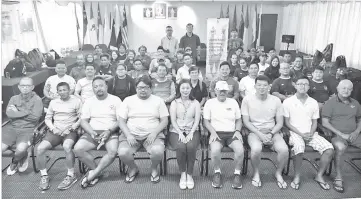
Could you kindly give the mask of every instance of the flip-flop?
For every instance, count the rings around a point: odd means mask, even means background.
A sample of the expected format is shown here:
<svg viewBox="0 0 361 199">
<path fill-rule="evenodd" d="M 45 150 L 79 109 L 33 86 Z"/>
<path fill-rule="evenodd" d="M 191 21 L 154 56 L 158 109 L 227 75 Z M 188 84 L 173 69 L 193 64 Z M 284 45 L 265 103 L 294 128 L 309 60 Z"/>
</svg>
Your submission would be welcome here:
<svg viewBox="0 0 361 199">
<path fill-rule="evenodd" d="M 84 189 L 88 187 L 90 183 L 88 180 L 89 170 L 83 177 L 81 180 L 80 185 L 82 189 Z"/>
<path fill-rule="evenodd" d="M 158 174 L 155 176 L 151 175 L 151 182 L 155 184 L 160 182 L 160 175 Z"/>
<path fill-rule="evenodd" d="M 300 183 L 297 183 L 297 184 L 293 182 L 292 181 L 290 185 L 293 189 L 298 190 L 299 190 Z"/>
<path fill-rule="evenodd" d="M 262 186 L 262 185 L 261 181 L 257 181 L 253 179 L 252 180 L 252 185 L 258 188 L 261 188 Z"/>
<path fill-rule="evenodd" d="M 333 186 L 334 190 L 340 193 L 344 193 L 344 189 L 343 182 L 341 179 L 334 179 L 333 184 Z M 340 185 L 335 182 L 341 182 L 341 185 Z"/>
<path fill-rule="evenodd" d="M 323 190 L 329 190 L 330 188 L 329 184 L 328 183 L 324 183 L 319 181 L 315 179 L 313 180 L 318 183 Z"/>
<path fill-rule="evenodd" d="M 277 184 L 279 188 L 283 190 L 286 189 L 287 189 L 287 183 L 285 181 L 281 182 L 282 181 L 277 181 Z"/>
<path fill-rule="evenodd" d="M 135 179 L 139 174 L 139 170 L 131 176 L 130 177 L 128 172 L 124 181 L 126 183 L 130 183 L 134 181 Z"/>
</svg>

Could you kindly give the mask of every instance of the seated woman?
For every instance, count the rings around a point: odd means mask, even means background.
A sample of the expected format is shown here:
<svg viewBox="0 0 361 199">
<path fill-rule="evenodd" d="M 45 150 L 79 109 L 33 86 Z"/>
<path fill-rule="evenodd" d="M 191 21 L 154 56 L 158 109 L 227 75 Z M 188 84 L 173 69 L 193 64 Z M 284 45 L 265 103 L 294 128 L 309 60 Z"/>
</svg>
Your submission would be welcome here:
<svg viewBox="0 0 361 199">
<path fill-rule="evenodd" d="M 126 47 L 122 42 L 119 47 L 119 63 L 123 64 L 127 56 L 126 49 Z"/>
<path fill-rule="evenodd" d="M 197 101 L 199 102 L 201 107 L 204 105 L 208 97 L 208 93 L 207 86 L 199 77 L 199 72 L 200 74 L 199 68 L 195 66 L 191 66 L 189 69 L 190 79 L 191 80 L 192 94 Z"/>
<path fill-rule="evenodd" d="M 136 79 L 144 75 L 149 76 L 149 75 L 148 71 L 144 68 L 142 61 L 139 59 L 135 59 L 134 62 L 134 70 L 130 71 L 128 71 L 128 75 L 129 75 L 134 79 Z"/>
<path fill-rule="evenodd" d="M 126 98 L 122 104 L 122 110 L 118 112 L 119 125 L 122 132 L 119 139 L 118 155 L 122 162 L 128 166 L 128 171 L 126 175 L 125 182 L 131 184 L 139 173 L 138 167 L 134 161 L 134 155 L 141 147 L 145 148 L 149 155 L 152 163 L 151 166 L 151 182 L 156 183 L 160 182 L 160 174 L 158 171 L 158 166 L 161 162 L 163 158 L 164 148 L 165 150 L 164 141 L 165 136 L 163 130 L 167 127 L 169 114 L 166 106 L 163 100 L 160 98 L 151 94 L 151 88 L 152 86 L 151 81 L 147 76 L 143 76 L 136 81 L 136 86 L 137 94 Z"/>
<path fill-rule="evenodd" d="M 271 83 L 280 76 L 280 71 L 279 73 L 280 65 L 280 61 L 278 56 L 273 56 L 271 59 L 271 63 L 269 67 L 265 69 L 264 75 L 266 75 L 271 81 Z"/>
<path fill-rule="evenodd" d="M 121 64 L 119 64 L 116 69 L 116 74 L 113 79 L 109 80 L 108 83 L 108 93 L 109 93 L 118 97 L 123 101 L 126 97 L 136 94 L 135 85 L 135 83 L 133 79 L 126 73 L 127 69 L 125 65 Z"/>
<path fill-rule="evenodd" d="M 95 68 L 98 69 L 100 64 L 100 62 L 95 62 L 95 60 L 94 55 L 90 54 L 87 54 L 85 57 L 85 65 L 94 65 Z"/>
<path fill-rule="evenodd" d="M 134 70 L 134 68 L 133 63 L 134 65 L 135 51 L 133 50 L 129 50 L 127 56 L 126 60 L 124 61 L 124 65 L 126 66 L 128 71 L 130 71 Z"/>
<path fill-rule="evenodd" d="M 167 69 L 165 65 L 159 65 L 157 68 L 157 78 L 153 79 L 152 80 L 152 94 L 157 96 L 163 99 L 166 105 L 169 106 L 170 104 L 174 99 L 176 94 L 175 87 L 175 83 L 171 80 L 167 79 L 166 74 L 167 76 Z"/>
<path fill-rule="evenodd" d="M 119 56 L 118 51 L 114 50 L 112 50 L 110 55 L 111 55 L 110 59 L 110 63 L 113 70 L 114 69 L 115 72 L 117 66 L 119 62 Z"/>
<path fill-rule="evenodd" d="M 170 112 L 171 120 L 171 124 L 169 135 L 169 141 L 172 148 L 176 150 L 177 161 L 181 175 L 179 186 L 182 189 L 194 189 L 194 181 L 192 177 L 193 171 L 196 155 L 197 148 L 200 142 L 200 133 L 198 127 L 200 120 L 201 115 L 201 111 L 199 102 L 195 99 L 191 91 L 192 89 L 190 80 L 185 79 L 181 80 L 177 89 L 178 93 L 176 99 L 171 103 Z"/>
</svg>

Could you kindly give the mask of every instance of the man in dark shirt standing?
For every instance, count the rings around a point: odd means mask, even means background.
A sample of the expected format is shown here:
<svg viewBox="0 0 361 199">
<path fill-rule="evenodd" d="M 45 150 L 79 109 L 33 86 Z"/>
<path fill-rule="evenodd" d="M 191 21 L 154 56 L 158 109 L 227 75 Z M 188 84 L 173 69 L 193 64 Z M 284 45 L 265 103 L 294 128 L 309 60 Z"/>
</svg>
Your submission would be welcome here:
<svg viewBox="0 0 361 199">
<path fill-rule="evenodd" d="M 186 35 L 185 35 L 180 39 L 179 48 L 179 49 L 184 50 L 185 50 L 186 47 L 191 47 L 192 50 L 193 64 L 196 64 L 196 61 L 200 59 L 200 40 L 199 36 L 193 33 L 193 24 L 189 23 L 188 23 L 186 27 L 187 31 Z"/>
</svg>

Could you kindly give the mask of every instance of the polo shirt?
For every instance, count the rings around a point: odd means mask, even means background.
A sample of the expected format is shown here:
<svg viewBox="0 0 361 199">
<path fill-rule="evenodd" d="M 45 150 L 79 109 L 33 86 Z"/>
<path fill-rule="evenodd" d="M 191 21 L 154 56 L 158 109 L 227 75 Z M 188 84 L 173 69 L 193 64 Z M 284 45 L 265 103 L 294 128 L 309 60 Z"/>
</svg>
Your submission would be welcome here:
<svg viewBox="0 0 361 199">
<path fill-rule="evenodd" d="M 188 66 L 184 65 L 182 67 L 178 69 L 176 77 L 176 83 L 179 83 L 181 79 L 190 79 L 189 68 Z M 200 71 L 199 75 L 199 79 L 203 80 L 201 79 L 203 79 L 202 74 Z"/>
<path fill-rule="evenodd" d="M 302 133 L 306 133 L 311 131 L 312 124 L 312 120 L 320 118 L 319 117 L 319 108 L 318 104 L 316 100 L 308 96 L 304 104 L 294 95 L 292 96 L 284 100 L 283 104 L 284 112 L 284 117 L 286 117 L 290 119 L 290 124 L 293 126 Z"/>
<path fill-rule="evenodd" d="M 270 91 L 271 95 L 273 92 L 277 92 L 283 95 L 292 95 L 296 93 L 296 89 L 294 87 L 292 83 L 293 83 L 291 79 L 292 78 L 286 78 L 286 79 L 279 77 L 272 83 L 272 86 Z"/>
<path fill-rule="evenodd" d="M 248 76 L 248 70 L 245 70 L 247 71 L 240 69 L 242 68 L 237 68 L 234 72 L 234 77 L 237 77 L 238 81 L 239 81 L 244 77 Z"/>
<path fill-rule="evenodd" d="M 169 38 L 166 36 L 161 39 L 161 45 L 164 49 L 168 49 L 169 51 L 169 56 L 172 57 L 174 56 L 178 47 L 178 40 L 174 37 L 172 36 Z"/>
<path fill-rule="evenodd" d="M 256 128 L 261 129 L 272 129 L 275 125 L 275 117 L 278 116 L 283 116 L 283 110 L 281 102 L 279 98 L 269 94 L 267 95 L 267 99 L 263 101 L 263 100 L 258 99 L 256 95 L 254 94 L 250 94 L 252 95 L 248 95 L 242 100 L 241 111 L 242 115 L 249 116 L 250 120 L 250 121 Z"/>
<path fill-rule="evenodd" d="M 343 133 L 349 134 L 356 130 L 357 126 L 357 119 L 361 118 L 361 107 L 359 103 L 355 99 L 351 98 L 349 98 L 349 104 L 346 104 L 341 101 L 340 100 L 338 96 L 337 95 L 332 97 L 324 104 L 324 105 L 322 109 L 322 117 L 325 118 L 329 118 L 330 124 L 335 128 Z"/>
<path fill-rule="evenodd" d="M 314 80 L 310 80 L 310 87 L 308 91 L 309 96 L 315 99 L 317 102 L 322 103 L 326 102 L 331 94 L 331 90 L 329 89 L 327 84 L 326 83 L 322 81 L 323 82 L 315 82 Z"/>
<path fill-rule="evenodd" d="M 215 87 L 217 82 L 220 81 L 226 81 L 228 85 L 229 88 L 227 96 L 229 98 L 233 98 L 235 95 L 235 93 L 239 92 L 239 86 L 238 82 L 233 79 L 234 78 L 228 77 L 227 80 L 223 80 L 219 77 L 217 78 L 210 83 L 210 92 L 215 92 Z"/>
<path fill-rule="evenodd" d="M 239 86 L 239 90 L 241 91 L 245 91 L 245 95 L 248 96 L 246 95 L 254 94 L 256 93 L 256 89 L 254 88 L 255 84 L 255 79 L 254 79 L 249 76 L 247 76 L 243 78 L 240 81 Z"/>
<path fill-rule="evenodd" d="M 201 84 L 202 82 L 202 91 L 199 84 L 201 82 L 198 80 L 196 85 L 194 88 L 193 85 L 191 85 L 192 89 L 191 91 L 193 95 L 199 103 L 200 102 L 201 102 L 204 97 L 208 97 L 208 93 L 206 84 L 202 81 Z"/>
<path fill-rule="evenodd" d="M 193 64 L 195 64 L 195 62 L 197 55 L 197 47 L 201 45 L 199 36 L 193 33 L 192 34 L 190 37 L 186 33 L 180 40 L 179 44 L 179 48 L 181 48 L 185 49 L 186 47 L 190 47 L 192 50 L 193 62 L 194 60 Z"/>
<path fill-rule="evenodd" d="M 231 132 L 235 131 L 235 122 L 236 120 L 241 118 L 241 114 L 240 111 L 239 106 L 236 100 L 231 98 L 226 98 L 225 102 L 220 102 L 217 98 L 213 98 L 208 100 L 205 104 L 203 111 L 203 118 L 207 120 L 210 120 L 210 122 L 215 131 L 226 131 Z"/>
</svg>

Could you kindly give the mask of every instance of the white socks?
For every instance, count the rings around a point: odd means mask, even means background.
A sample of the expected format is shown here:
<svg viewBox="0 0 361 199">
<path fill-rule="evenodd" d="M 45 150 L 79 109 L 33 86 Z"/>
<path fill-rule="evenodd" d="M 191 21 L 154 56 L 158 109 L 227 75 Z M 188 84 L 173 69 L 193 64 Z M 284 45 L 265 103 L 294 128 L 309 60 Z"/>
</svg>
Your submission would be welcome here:
<svg viewBox="0 0 361 199">
<path fill-rule="evenodd" d="M 240 175 L 241 173 L 241 171 L 240 170 L 236 170 L 235 169 L 234 174 L 236 174 Z"/>
<path fill-rule="evenodd" d="M 221 170 L 220 169 L 216 169 L 215 171 L 214 169 L 214 173 L 221 173 Z"/>
<path fill-rule="evenodd" d="M 71 169 L 68 169 L 67 175 L 71 176 L 72 178 L 74 175 L 74 168 L 69 168 Z"/>
<path fill-rule="evenodd" d="M 49 175 L 47 173 L 47 169 L 42 169 L 41 171 L 40 169 L 41 176 Z"/>
</svg>

